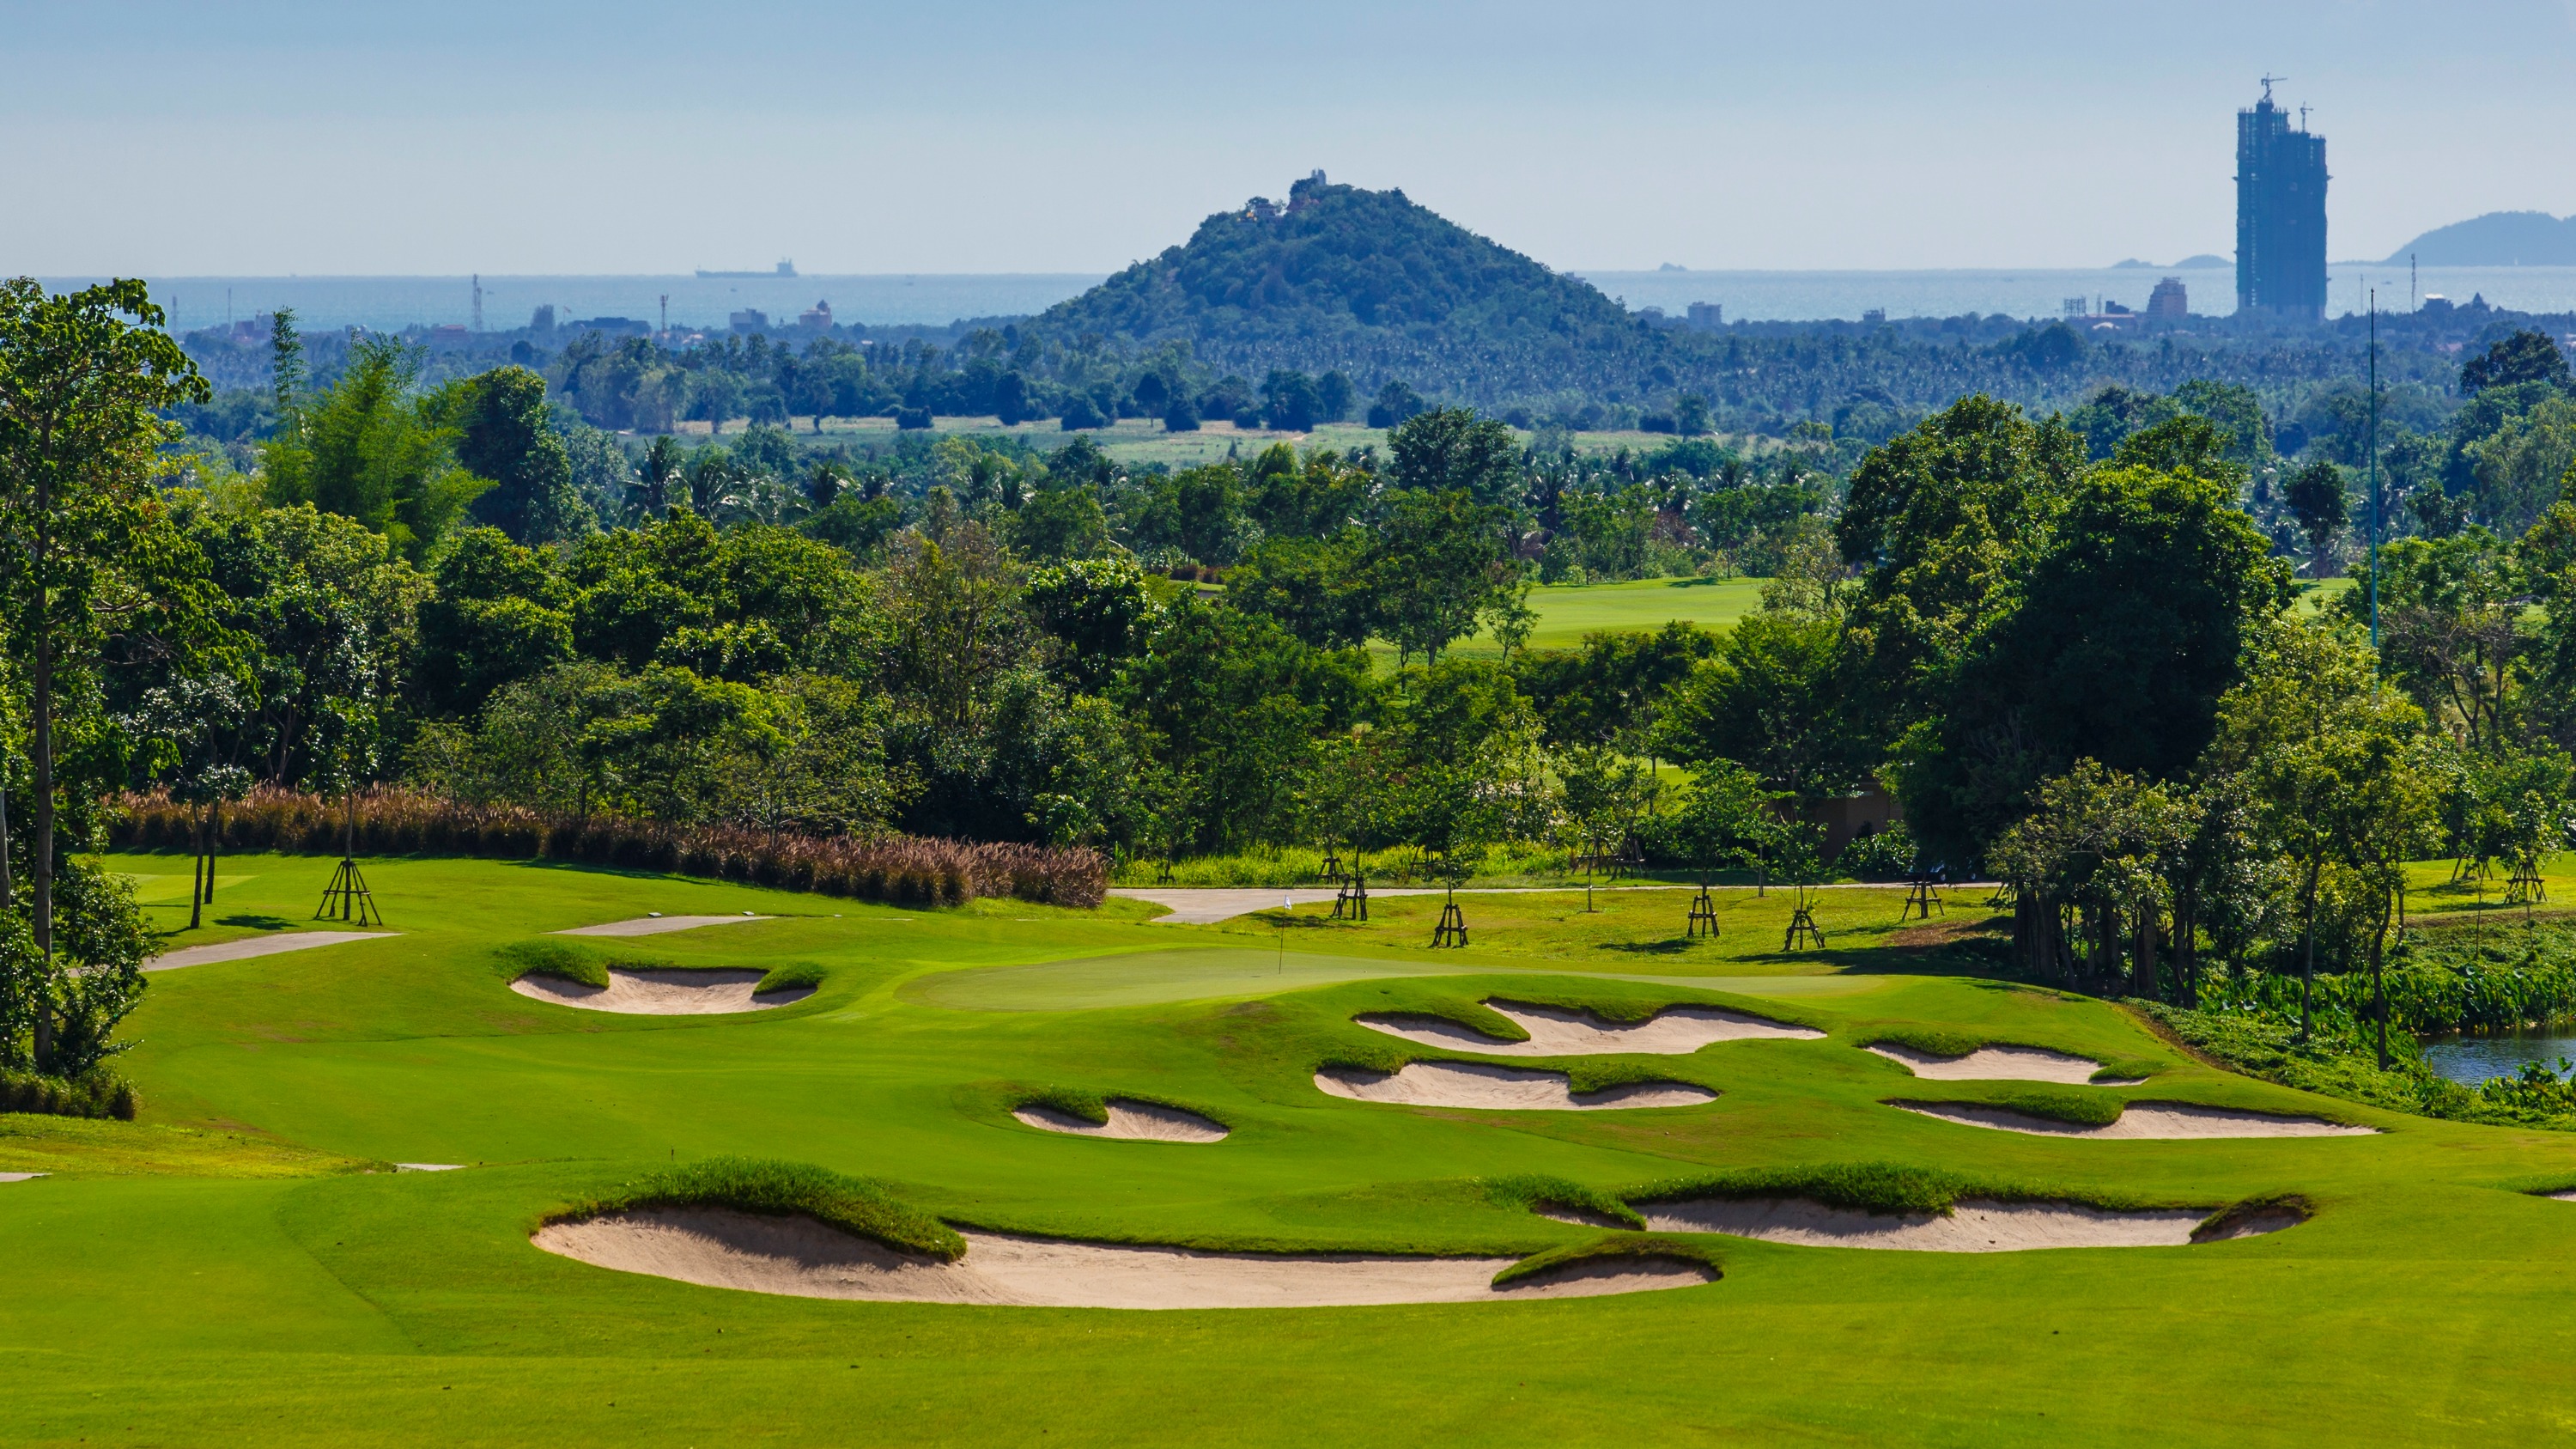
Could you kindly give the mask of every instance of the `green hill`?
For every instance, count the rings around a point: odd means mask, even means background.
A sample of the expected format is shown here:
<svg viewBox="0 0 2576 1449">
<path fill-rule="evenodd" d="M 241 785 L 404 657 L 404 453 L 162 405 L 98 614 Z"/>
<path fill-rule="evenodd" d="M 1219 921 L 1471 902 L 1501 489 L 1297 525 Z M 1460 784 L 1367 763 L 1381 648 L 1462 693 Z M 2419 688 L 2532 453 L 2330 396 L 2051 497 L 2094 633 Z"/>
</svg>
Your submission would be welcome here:
<svg viewBox="0 0 2576 1449">
<path fill-rule="evenodd" d="M 1598 290 L 1469 231 L 1408 199 L 1401 190 L 1376 191 L 1327 183 L 1320 172 L 1295 184 L 1284 206 L 1262 199 L 1206 218 L 1187 243 L 1140 262 L 1036 318 L 1028 328 L 1065 340 L 1091 334 L 1147 346 L 1181 341 L 1205 364 L 1258 376 L 1269 367 L 1342 368 L 1355 374 L 1477 380 L 1467 391 L 1483 396 L 1552 392 L 1604 367 L 1631 374 L 1640 355 L 1661 350 L 1662 337 Z"/>
</svg>

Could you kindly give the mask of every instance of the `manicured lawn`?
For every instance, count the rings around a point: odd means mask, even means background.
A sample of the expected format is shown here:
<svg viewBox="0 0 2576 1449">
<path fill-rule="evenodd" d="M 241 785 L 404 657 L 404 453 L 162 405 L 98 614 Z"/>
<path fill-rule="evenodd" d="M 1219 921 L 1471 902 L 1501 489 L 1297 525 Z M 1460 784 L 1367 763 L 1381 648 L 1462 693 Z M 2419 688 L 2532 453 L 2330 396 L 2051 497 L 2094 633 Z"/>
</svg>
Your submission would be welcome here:
<svg viewBox="0 0 2576 1449">
<path fill-rule="evenodd" d="M 715 883 L 490 861 L 367 861 L 396 939 L 158 973 L 133 1027 L 145 1120 L 133 1126 L 0 1118 L 0 1170 L 57 1174 L 0 1188 L 10 1287 L 0 1298 L 11 1442 L 585 1444 L 1608 1444 L 2527 1443 L 2561 1438 L 2576 1412 L 2576 1331 L 2554 1265 L 2576 1250 L 2576 1208 L 2526 1191 L 2576 1183 L 2576 1136 L 2400 1117 L 2232 1076 L 2180 1053 L 2113 1006 L 1965 974 L 1976 957 L 1948 938 L 1985 915 L 1962 891 L 1939 930 L 1897 925 L 1901 891 L 1820 892 L 1824 952 L 1779 951 L 1788 897 L 1722 889 L 1717 942 L 1682 937 L 1686 892 L 1464 896 L 1475 945 L 1427 950 L 1436 897 L 1385 898 L 1366 927 L 1252 918 L 1213 927 L 1151 925 L 1141 904 L 1082 914 L 996 901 L 954 911 L 902 911 Z M 2305 1194 L 2317 1218 L 2276 1236 L 2196 1247 L 1950 1255 L 1794 1247 L 1721 1237 L 1722 1282 L 1637 1296 L 1498 1304 L 1155 1313 L 831 1302 L 772 1297 L 600 1270 L 529 1246 L 540 1218 L 657 1165 L 720 1154 L 783 1157 L 874 1178 L 957 1225 L 1198 1246 L 1530 1253 L 1596 1236 L 1498 1200 L 1485 1179 L 1545 1173 L 1611 1192 L 1712 1170 L 1883 1162 L 1945 1169 L 2105 1201 L 2213 1207 L 2268 1191 Z M 1451 1056 L 1351 1024 L 1364 1011 L 1467 1012 L 1495 997 L 1613 1008 L 1707 1001 L 1822 1028 L 1824 1039 L 1727 1041 L 1686 1056 L 1565 1060 L 1560 1067 L 1688 1080 L 1721 1094 L 1705 1107 L 1588 1113 L 1413 1109 L 1324 1096 L 1315 1069 Z M 1919 1081 L 1858 1043 L 1923 1032 L 2053 1047 L 2149 1074 L 2145 1085 L 2058 1090 L 2317 1113 L 2386 1129 L 2366 1138 L 2119 1142 L 2027 1136 L 1941 1122 L 1884 1105 L 1889 1099 L 2000 1100 L 2009 1084 Z M 703 964 L 820 963 L 829 978 L 804 1004 L 743 1017 L 616 1017 L 512 995 L 495 949 L 538 932 L 640 915 L 751 911 L 778 919 L 653 937 L 651 954 Z M 1071 1138 L 1019 1126 L 1009 1105 L 1045 1085 L 1185 1103 L 1234 1129 L 1212 1147 Z M 306 922 L 330 861 L 243 856 L 218 898 L 235 934 Z M 470 1164 L 436 1175 L 367 1170 L 390 1161 Z M 168 876 L 168 858 L 130 857 L 118 869 Z"/>
</svg>

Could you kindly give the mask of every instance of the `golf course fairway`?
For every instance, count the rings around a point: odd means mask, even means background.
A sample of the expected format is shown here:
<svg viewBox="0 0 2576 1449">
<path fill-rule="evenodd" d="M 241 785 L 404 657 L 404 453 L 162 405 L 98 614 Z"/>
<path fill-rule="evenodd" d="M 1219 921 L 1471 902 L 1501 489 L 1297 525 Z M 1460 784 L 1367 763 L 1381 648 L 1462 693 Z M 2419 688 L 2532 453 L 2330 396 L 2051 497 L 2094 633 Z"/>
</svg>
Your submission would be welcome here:
<svg viewBox="0 0 2576 1449">
<path fill-rule="evenodd" d="M 1462 896 L 1476 945 L 1428 949 L 1438 898 L 1391 899 L 1362 927 L 1315 907 L 1204 926 L 1156 924 L 1142 901 L 1078 913 L 1005 899 L 916 911 L 704 880 L 538 863 L 406 858 L 361 861 L 392 936 L 156 971 L 119 1064 L 143 1097 L 134 1124 L 0 1115 L 0 1176 L 0 1234 L 0 1348 L 10 1365 L 0 1439 L 11 1444 L 872 1445 L 2532 1444 L 2576 1435 L 2576 1202 L 2576 1135 L 2439 1122 L 2297 1092 L 2207 1066 L 2116 1005 L 1981 977 L 1897 923 L 1904 888 L 1822 892 L 1828 951 L 1778 953 L 1785 901 L 1724 890 L 1718 940 L 1684 939 L 1685 892 Z M 607 1223 L 690 1175 L 770 1172 L 831 1189 L 925 1243 L 1102 1244 L 1220 1272 L 1227 1261 L 1460 1259 L 1512 1265 L 1439 1301 L 1200 1309 L 856 1300 L 720 1287 L 584 1262 L 534 1242 L 555 1223 Z M 205 929 L 183 933 L 185 858 L 117 855 L 170 951 L 309 928 L 329 860 L 226 856 Z M 1942 1243 L 1953 1199 L 1981 1216 L 2151 1222 L 2159 1245 L 1894 1252 L 1668 1227 L 1913 1211 L 1914 1242 Z M 1697 1105 L 1549 1111 L 1363 1101 L 1318 1090 L 1316 1075 L 1483 1061 L 1563 1078 L 1569 1092 Z M 764 1008 L 657 1014 L 582 1009 L 510 989 L 532 960 L 560 971 L 723 971 Z M 2114 1122 L 2131 1102 L 2374 1128 L 2331 1135 L 2170 1139 L 1995 1130 L 1918 1109 L 1963 1103 L 2079 1123 Z M 1527 1034 L 1489 1003 L 1602 1036 L 1676 1006 L 1784 1025 L 1678 1052 L 1477 1055 Z M 1939 1038 L 2100 1064 L 2101 1082 L 1928 1077 L 1869 1045 Z M 1018 1109 L 1103 1122 L 1108 1099 L 1222 1127 L 1162 1141 L 1042 1129 Z M 1636 1262 L 1665 1265 L 1643 1290 L 1547 1297 L 1510 1286 Z M 555 934 L 658 914 L 730 921 L 633 938 Z M 1411 1040 L 1354 1020 L 1452 1023 Z"/>
</svg>

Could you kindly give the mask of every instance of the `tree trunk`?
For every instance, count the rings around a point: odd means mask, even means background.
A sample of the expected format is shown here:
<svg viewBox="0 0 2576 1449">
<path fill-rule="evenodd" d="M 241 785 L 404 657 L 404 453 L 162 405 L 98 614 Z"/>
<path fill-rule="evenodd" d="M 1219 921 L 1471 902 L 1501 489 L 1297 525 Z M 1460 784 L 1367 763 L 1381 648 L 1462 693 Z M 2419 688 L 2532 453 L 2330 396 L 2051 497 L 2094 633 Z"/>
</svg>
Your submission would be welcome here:
<svg viewBox="0 0 2576 1449">
<path fill-rule="evenodd" d="M 2155 1001 L 2160 999 L 2157 964 L 2159 913 L 2151 902 L 2141 911 L 2135 942 L 2135 970 L 2132 982 L 2132 994 L 2142 1000 Z"/>
<path fill-rule="evenodd" d="M 2304 938 L 2302 964 L 2302 984 L 2300 1042 L 2309 1041 L 2312 1030 L 2312 1001 L 2315 948 L 2315 915 L 2319 868 L 2312 865 L 2308 873 L 2303 895 L 2304 907 Z"/>
<path fill-rule="evenodd" d="M 2196 892 L 2187 889 L 2176 894 L 2173 947 L 2178 1000 L 2185 1009 L 2197 1009 L 2196 973 Z"/>
<path fill-rule="evenodd" d="M 192 886 L 190 931 L 201 927 L 205 867 L 205 825 L 202 811 L 192 811 Z"/>
<path fill-rule="evenodd" d="M 2389 1068 L 2390 1060 L 2388 1044 L 2388 1005 L 2382 972 L 2382 957 L 2381 930 L 2374 930 L 2370 947 L 2370 960 L 2378 1020 L 2377 1029 L 2377 1068 L 2385 1073 Z"/>
<path fill-rule="evenodd" d="M 2014 925 L 2015 949 L 2025 969 L 2036 978 L 2062 977 L 2062 937 L 2057 907 L 2034 890 L 2016 891 Z"/>
<path fill-rule="evenodd" d="M 34 1014 L 35 1069 L 46 1073 L 51 1067 L 53 1032 L 51 989 L 53 972 L 54 778 L 52 747 L 53 679 L 53 645 L 50 613 L 52 488 L 49 471 L 39 463 L 34 494 L 36 536 L 33 563 L 34 620 L 32 780 L 35 812 L 32 822 L 33 934 L 44 964 Z M 46 430 L 44 454 L 50 455 L 51 427 Z"/>
<path fill-rule="evenodd" d="M 5 753 L 0 755 L 0 913 L 13 909 L 15 904 L 13 865 L 8 826 L 7 798 L 8 785 Z"/>
<path fill-rule="evenodd" d="M 221 800 L 217 799 L 210 805 L 206 850 L 206 867 L 202 895 L 204 902 L 211 903 L 215 900 L 215 868 L 219 849 Z"/>
</svg>

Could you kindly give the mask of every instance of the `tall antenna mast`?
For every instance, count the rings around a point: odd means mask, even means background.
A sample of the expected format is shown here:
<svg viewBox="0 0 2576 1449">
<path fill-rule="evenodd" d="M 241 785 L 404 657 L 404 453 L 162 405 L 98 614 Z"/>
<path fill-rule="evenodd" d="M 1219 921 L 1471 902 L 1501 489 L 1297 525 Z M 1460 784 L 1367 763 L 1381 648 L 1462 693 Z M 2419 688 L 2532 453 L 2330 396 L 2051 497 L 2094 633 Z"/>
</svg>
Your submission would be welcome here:
<svg viewBox="0 0 2576 1449">
<path fill-rule="evenodd" d="M 473 274 L 472 282 L 471 331 L 479 334 L 484 330 L 483 315 L 483 293 L 479 283 L 479 274 Z"/>
</svg>

